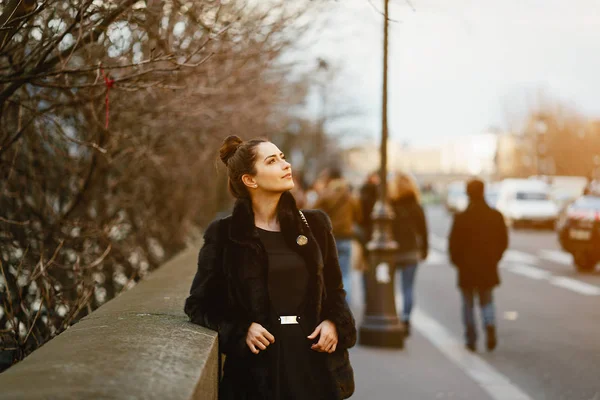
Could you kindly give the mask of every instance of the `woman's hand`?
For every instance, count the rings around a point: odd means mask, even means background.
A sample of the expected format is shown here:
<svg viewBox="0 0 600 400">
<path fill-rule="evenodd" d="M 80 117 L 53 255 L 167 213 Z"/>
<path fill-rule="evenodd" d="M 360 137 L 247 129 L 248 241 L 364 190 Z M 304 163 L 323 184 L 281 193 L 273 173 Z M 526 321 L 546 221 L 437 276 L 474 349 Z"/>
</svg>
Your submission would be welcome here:
<svg viewBox="0 0 600 400">
<path fill-rule="evenodd" d="M 319 352 L 323 352 L 332 353 L 336 350 L 338 339 L 337 329 L 334 323 L 329 320 L 325 320 L 315 328 L 314 332 L 307 338 L 311 339 L 315 339 L 319 334 L 320 336 L 319 341 L 311 346 L 311 349 Z"/>
<path fill-rule="evenodd" d="M 246 339 L 246 343 L 249 348 L 254 354 L 258 354 L 260 350 L 265 350 L 270 344 L 275 342 L 274 336 L 270 333 L 261 325 L 257 323 L 252 323 L 249 328 Z"/>
</svg>

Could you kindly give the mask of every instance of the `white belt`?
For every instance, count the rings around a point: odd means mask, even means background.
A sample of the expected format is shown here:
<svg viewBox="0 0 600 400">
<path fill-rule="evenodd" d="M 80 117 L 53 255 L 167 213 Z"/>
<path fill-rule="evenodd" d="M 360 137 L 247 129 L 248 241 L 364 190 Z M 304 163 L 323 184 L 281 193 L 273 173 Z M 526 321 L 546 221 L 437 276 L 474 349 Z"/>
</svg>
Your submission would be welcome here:
<svg viewBox="0 0 600 400">
<path fill-rule="evenodd" d="M 278 318 L 280 322 L 282 325 L 291 324 L 299 324 L 298 319 L 300 319 L 300 317 L 293 315 L 295 316 L 281 316 Z"/>
</svg>

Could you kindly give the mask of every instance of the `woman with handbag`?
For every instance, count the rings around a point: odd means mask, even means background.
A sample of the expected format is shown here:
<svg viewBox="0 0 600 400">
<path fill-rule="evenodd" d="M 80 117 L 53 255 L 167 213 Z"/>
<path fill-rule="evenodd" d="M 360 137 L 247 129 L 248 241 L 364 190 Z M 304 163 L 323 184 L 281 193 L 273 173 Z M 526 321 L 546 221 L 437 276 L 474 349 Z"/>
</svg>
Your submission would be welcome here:
<svg viewBox="0 0 600 400">
<path fill-rule="evenodd" d="M 428 233 L 426 220 L 423 209 L 420 204 L 420 191 L 415 181 L 409 174 L 399 173 L 390 182 L 389 199 L 395 216 L 392 227 L 394 238 L 398 245 L 398 253 L 396 262 L 397 268 L 397 278 L 401 282 L 403 302 L 403 308 L 401 318 L 404 324 L 406 335 L 410 336 L 410 317 L 414 302 L 414 283 L 419 261 L 424 261 L 428 254 Z"/>
<path fill-rule="evenodd" d="M 245 142 L 236 136 L 229 136 L 223 144 L 219 153 L 228 170 L 230 192 L 237 199 L 231 216 L 212 222 L 206 231 L 204 244 L 199 254 L 198 267 L 184 310 L 192 322 L 218 331 L 220 350 L 226 357 L 219 393 L 219 399 L 313 399 L 334 400 L 350 397 L 354 390 L 353 374 L 347 351 L 356 341 L 355 321 L 346 301 L 330 220 L 322 211 L 299 211 L 293 197 L 289 192 L 294 186 L 291 167 L 280 150 L 271 142 L 259 138 Z"/>
</svg>

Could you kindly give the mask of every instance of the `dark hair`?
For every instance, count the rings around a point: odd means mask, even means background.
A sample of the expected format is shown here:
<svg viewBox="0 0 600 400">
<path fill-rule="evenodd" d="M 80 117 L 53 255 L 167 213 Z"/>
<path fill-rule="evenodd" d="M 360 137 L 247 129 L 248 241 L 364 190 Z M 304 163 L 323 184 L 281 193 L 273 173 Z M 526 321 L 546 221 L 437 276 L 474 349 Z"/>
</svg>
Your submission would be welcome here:
<svg viewBox="0 0 600 400">
<path fill-rule="evenodd" d="M 226 138 L 221 146 L 219 153 L 221 161 L 227 166 L 228 174 L 228 185 L 230 193 L 237 198 L 249 197 L 249 193 L 242 180 L 242 176 L 246 174 L 255 175 L 256 173 L 255 163 L 256 159 L 256 147 L 262 143 L 268 142 L 268 139 L 259 138 L 244 142 L 239 136 L 231 135 Z"/>
<path fill-rule="evenodd" d="M 475 178 L 475 179 L 470 180 L 467 184 L 466 190 L 467 194 L 470 199 L 483 199 L 484 197 L 485 186 L 483 181 L 480 180 Z"/>
</svg>

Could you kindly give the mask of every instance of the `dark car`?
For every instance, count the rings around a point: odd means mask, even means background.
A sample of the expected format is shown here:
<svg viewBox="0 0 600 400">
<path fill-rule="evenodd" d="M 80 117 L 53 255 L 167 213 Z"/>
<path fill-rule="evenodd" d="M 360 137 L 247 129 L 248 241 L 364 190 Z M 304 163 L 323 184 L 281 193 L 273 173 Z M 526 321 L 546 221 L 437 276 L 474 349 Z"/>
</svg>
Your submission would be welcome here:
<svg viewBox="0 0 600 400">
<path fill-rule="evenodd" d="M 572 254 L 576 265 L 577 269 L 581 271 L 592 271 L 600 260 L 600 196 L 596 195 L 588 195 L 579 198 L 568 207 L 559 219 L 557 228 L 558 230 L 560 243 L 564 250 Z"/>
</svg>

